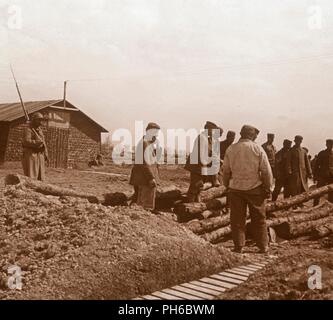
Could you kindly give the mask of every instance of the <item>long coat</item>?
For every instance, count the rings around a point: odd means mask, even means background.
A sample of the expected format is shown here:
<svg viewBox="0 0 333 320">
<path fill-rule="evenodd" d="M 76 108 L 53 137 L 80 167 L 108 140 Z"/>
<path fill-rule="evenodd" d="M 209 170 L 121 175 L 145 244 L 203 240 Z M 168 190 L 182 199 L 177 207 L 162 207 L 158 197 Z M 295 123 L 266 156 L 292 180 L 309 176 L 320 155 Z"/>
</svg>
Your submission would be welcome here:
<svg viewBox="0 0 333 320">
<path fill-rule="evenodd" d="M 286 182 L 288 175 L 287 167 L 286 165 L 289 152 L 289 150 L 284 148 L 281 149 L 281 150 L 276 153 L 275 162 L 275 177 L 276 179 L 281 181 Z"/>
<path fill-rule="evenodd" d="M 286 161 L 286 170 L 289 175 L 288 182 L 289 187 L 290 195 L 293 196 L 297 195 L 309 190 L 308 185 L 308 178 L 312 176 L 311 164 L 310 163 L 307 152 L 302 148 L 298 148 L 294 145 L 288 153 Z"/>
<path fill-rule="evenodd" d="M 136 158 L 135 163 L 132 170 L 130 180 L 130 184 L 134 186 L 144 186 L 148 185 L 150 181 L 154 179 L 158 182 L 159 178 L 158 165 L 157 160 L 157 152 L 153 144 L 149 142 L 142 138 L 138 144 L 135 152 Z"/>
<path fill-rule="evenodd" d="M 333 151 L 327 149 L 322 151 L 318 154 L 318 157 L 314 166 L 314 175 L 316 179 L 323 181 L 325 181 L 333 178 Z"/>
<path fill-rule="evenodd" d="M 32 126 L 28 126 L 24 131 L 23 142 L 23 157 L 22 162 L 24 174 L 25 175 L 31 178 L 43 181 L 45 178 L 45 161 L 48 157 L 48 152 L 43 132 L 41 128 L 33 128 Z"/>
<path fill-rule="evenodd" d="M 213 150 L 220 142 L 213 144 L 212 138 L 208 137 L 205 133 L 201 133 L 194 142 L 194 146 L 192 151 L 190 155 L 188 156 L 187 161 L 185 166 L 185 170 L 197 175 L 206 176 L 214 176 L 218 174 L 220 167 L 220 153 L 216 152 L 219 150 Z M 214 163 L 219 163 L 218 167 L 213 170 L 211 170 L 215 172 L 207 172 L 206 174 L 204 169 L 212 168 L 213 162 L 211 157 L 214 157 Z"/>
</svg>

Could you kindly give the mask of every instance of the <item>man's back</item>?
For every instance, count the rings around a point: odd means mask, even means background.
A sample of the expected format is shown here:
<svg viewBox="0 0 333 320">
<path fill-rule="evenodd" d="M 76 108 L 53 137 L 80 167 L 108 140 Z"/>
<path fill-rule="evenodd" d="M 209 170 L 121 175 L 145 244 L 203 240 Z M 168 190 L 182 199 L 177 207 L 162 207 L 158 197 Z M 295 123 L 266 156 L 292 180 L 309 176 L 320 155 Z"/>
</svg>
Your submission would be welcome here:
<svg viewBox="0 0 333 320">
<path fill-rule="evenodd" d="M 264 183 L 266 188 L 270 189 L 272 185 L 272 173 L 267 156 L 263 148 L 258 145 L 250 139 L 242 139 L 237 143 L 230 146 L 226 152 L 224 166 L 223 170 L 224 174 L 224 183 L 232 189 L 245 191 L 254 189 Z"/>
</svg>

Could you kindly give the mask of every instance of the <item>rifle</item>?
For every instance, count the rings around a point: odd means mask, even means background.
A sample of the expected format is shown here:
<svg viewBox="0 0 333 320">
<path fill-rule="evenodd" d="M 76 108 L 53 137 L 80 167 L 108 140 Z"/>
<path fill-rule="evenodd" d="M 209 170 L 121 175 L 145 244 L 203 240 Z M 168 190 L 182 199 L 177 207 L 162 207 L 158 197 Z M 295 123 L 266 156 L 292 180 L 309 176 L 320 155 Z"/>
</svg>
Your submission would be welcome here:
<svg viewBox="0 0 333 320">
<path fill-rule="evenodd" d="M 11 72 L 15 83 L 17 92 L 19 96 L 21 106 L 23 110 L 25 118 L 27 123 L 30 123 L 30 119 L 27 111 L 23 100 L 22 97 L 17 80 L 16 79 L 12 65 L 10 65 Z M 43 145 L 46 150 L 46 144 L 44 140 L 40 136 L 34 128 L 32 128 L 32 130 L 39 139 L 43 144 Z"/>
<path fill-rule="evenodd" d="M 10 65 L 11 72 L 16 85 L 17 93 L 18 93 L 21 105 L 22 108 L 25 116 L 25 117 L 27 124 L 30 120 L 29 116 L 26 109 L 25 105 L 23 101 L 19 87 L 13 70 L 12 65 Z"/>
</svg>

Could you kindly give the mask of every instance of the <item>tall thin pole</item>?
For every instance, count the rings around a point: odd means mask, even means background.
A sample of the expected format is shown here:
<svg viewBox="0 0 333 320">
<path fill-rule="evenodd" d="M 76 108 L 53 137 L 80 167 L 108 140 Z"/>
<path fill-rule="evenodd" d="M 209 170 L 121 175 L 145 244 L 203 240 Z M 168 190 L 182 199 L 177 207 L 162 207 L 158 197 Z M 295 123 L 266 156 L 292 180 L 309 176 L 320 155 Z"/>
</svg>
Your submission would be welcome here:
<svg viewBox="0 0 333 320">
<path fill-rule="evenodd" d="M 67 88 L 67 81 L 68 83 L 67 79 L 65 82 L 64 80 L 64 92 L 63 103 L 63 107 L 66 108 L 66 102 Z"/>
</svg>

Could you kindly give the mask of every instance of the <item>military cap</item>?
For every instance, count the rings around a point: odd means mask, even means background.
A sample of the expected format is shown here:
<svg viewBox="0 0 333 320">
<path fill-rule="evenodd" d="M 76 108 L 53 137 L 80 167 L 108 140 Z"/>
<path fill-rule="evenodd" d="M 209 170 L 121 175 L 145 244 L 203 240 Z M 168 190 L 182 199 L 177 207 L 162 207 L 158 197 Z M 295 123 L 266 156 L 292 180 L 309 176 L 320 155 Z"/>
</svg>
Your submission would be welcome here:
<svg viewBox="0 0 333 320">
<path fill-rule="evenodd" d="M 287 139 L 285 139 L 283 143 L 285 145 L 292 145 L 292 141 Z"/>
<path fill-rule="evenodd" d="M 214 123 L 210 121 L 207 121 L 204 128 L 207 129 L 222 129 L 219 127 Z"/>
<path fill-rule="evenodd" d="M 250 125 L 244 125 L 241 130 L 241 135 L 248 135 L 252 136 L 256 134 L 258 134 L 261 132 L 258 129 Z"/>
<path fill-rule="evenodd" d="M 333 144 L 333 139 L 327 139 L 326 142 L 328 144 Z"/>
<path fill-rule="evenodd" d="M 301 135 L 297 135 L 296 137 L 295 135 L 295 140 L 303 140 L 303 137 Z"/>
<path fill-rule="evenodd" d="M 33 114 L 31 118 L 32 120 L 36 120 L 41 119 L 39 120 L 44 120 L 44 117 L 42 113 L 38 112 L 37 112 Z"/>
<path fill-rule="evenodd" d="M 159 125 L 156 123 L 150 122 L 152 123 L 149 123 L 146 129 L 147 131 L 150 130 L 155 129 L 159 130 L 161 129 Z"/>
<path fill-rule="evenodd" d="M 267 136 L 270 137 L 275 137 L 275 134 L 271 133 L 268 133 Z"/>
</svg>

